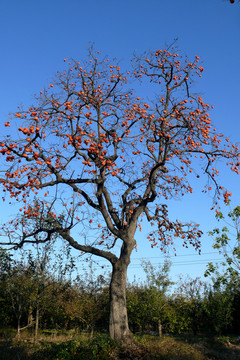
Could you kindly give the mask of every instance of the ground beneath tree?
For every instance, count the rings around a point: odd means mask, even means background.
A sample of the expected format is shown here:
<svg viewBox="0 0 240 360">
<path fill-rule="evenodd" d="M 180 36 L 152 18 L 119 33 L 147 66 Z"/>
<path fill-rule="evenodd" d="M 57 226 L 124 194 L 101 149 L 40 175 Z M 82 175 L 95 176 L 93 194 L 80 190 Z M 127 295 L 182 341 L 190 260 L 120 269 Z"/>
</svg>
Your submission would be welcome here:
<svg viewBox="0 0 240 360">
<path fill-rule="evenodd" d="M 74 339 L 66 341 L 66 339 L 49 340 L 43 339 L 37 344 L 34 344 L 31 339 L 25 339 L 19 342 L 15 340 L 0 339 L 0 360 L 75 360 L 99 359 L 104 360 L 119 360 L 123 359 L 130 360 L 240 360 L 240 339 L 236 337 L 206 338 L 208 337 L 177 337 L 167 336 L 160 339 L 156 337 L 152 337 L 146 336 L 136 339 L 136 343 L 130 347 L 120 347 L 115 344 L 105 337 L 98 336 L 97 338 L 80 340 Z"/>
</svg>

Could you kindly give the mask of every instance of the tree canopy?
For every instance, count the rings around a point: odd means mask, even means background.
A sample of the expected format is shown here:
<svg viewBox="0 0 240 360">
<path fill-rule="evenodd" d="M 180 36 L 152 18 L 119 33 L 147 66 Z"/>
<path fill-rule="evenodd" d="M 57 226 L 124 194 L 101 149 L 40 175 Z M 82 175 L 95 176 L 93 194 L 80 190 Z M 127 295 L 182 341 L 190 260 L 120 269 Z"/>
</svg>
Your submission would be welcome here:
<svg viewBox="0 0 240 360">
<path fill-rule="evenodd" d="M 113 264 L 113 272 L 120 282 L 114 291 L 125 288 L 126 272 L 132 250 L 136 244 L 135 234 L 138 226 L 141 231 L 141 223 L 144 217 L 153 228 L 147 237 L 152 247 L 157 246 L 162 250 L 169 245 L 174 245 L 174 239 L 181 238 L 184 246 L 191 244 L 199 250 L 201 233 L 198 224 L 183 223 L 179 220 L 169 220 L 167 201 L 193 192 L 193 187 L 202 172 L 206 177 L 204 192 L 213 191 L 214 207 L 221 198 L 227 203 L 231 193 L 218 182 L 218 159 L 224 160 L 233 172 L 239 174 L 239 148 L 233 144 L 212 125 L 209 113 L 210 107 L 202 98 L 192 92 L 192 82 L 197 77 L 201 77 L 204 70 L 197 55 L 192 61 L 181 55 L 173 45 L 166 49 L 154 51 L 134 56 L 130 70 L 122 71 L 117 60 L 110 60 L 90 47 L 86 61 L 65 60 L 67 67 L 57 74 L 53 82 L 36 97 L 36 104 L 25 109 L 20 108 L 5 125 L 10 132 L 0 143 L 2 177 L 1 182 L 6 200 L 13 199 L 20 203 L 19 214 L 1 228 L 6 240 L 0 243 L 18 248 L 29 242 L 44 243 L 56 236 L 62 237 L 68 244 L 84 253 L 89 253 L 108 259 Z M 113 251 L 117 244 L 121 246 L 120 254 Z M 143 87 L 147 96 L 139 95 Z"/>
<path fill-rule="evenodd" d="M 219 157 L 227 159 L 232 171 L 238 172 L 239 163 L 238 154 L 239 150 L 213 127 L 208 113 L 210 106 L 200 97 L 190 93 L 191 78 L 201 75 L 204 69 L 198 64 L 199 60 L 198 56 L 192 61 L 183 58 L 173 51 L 161 50 L 147 54 L 135 59 L 133 74 L 121 72 L 120 66 L 108 59 L 99 59 L 91 48 L 86 62 L 70 61 L 66 70 L 57 74 L 54 82 L 37 97 L 37 106 L 32 106 L 26 110 L 19 109 L 10 121 L 5 122 L 6 127 L 15 126 L 14 120 L 17 119 L 18 134 L 14 142 L 12 134 L 1 142 L 2 165 L 5 175 L 1 180 L 5 192 L 9 192 L 11 197 L 24 204 L 20 209 L 20 216 L 12 222 L 15 228 L 23 231 L 18 247 L 28 241 L 46 241 L 54 231 L 71 241 L 67 231 L 86 220 L 90 224 L 96 220 L 96 229 L 101 229 L 103 239 L 92 244 L 101 249 L 105 246 L 113 246 L 116 239 L 121 237 L 120 231 L 131 226 L 136 227 L 139 216 L 143 213 L 152 225 L 157 225 L 157 238 L 153 232 L 148 238 L 154 247 L 159 240 L 164 244 L 171 242 L 170 231 L 177 237 L 187 238 L 197 246 L 200 233 L 196 227 L 189 224 L 185 227 L 179 222 L 170 222 L 165 202 L 170 198 L 192 192 L 192 186 L 188 178 L 194 182 L 202 170 L 214 186 L 206 186 L 206 192 L 214 187 L 218 198 L 223 195 L 226 202 L 230 194 L 217 183 L 218 170 L 215 165 Z M 133 93 L 127 86 L 128 77 L 132 77 L 149 80 L 159 94 L 155 99 L 146 101 Z M 9 244 L 17 244 L 12 231 L 9 237 Z M 93 248 L 77 245 L 80 250 L 94 252 Z M 86 205 L 91 208 L 91 214 L 86 213 Z M 38 221 L 32 229 L 31 219 Z M 101 214 L 101 218 L 97 221 L 97 212 Z M 201 165 L 197 164 L 195 158 L 200 159 Z M 103 256 L 110 256 L 100 251 Z"/>
</svg>

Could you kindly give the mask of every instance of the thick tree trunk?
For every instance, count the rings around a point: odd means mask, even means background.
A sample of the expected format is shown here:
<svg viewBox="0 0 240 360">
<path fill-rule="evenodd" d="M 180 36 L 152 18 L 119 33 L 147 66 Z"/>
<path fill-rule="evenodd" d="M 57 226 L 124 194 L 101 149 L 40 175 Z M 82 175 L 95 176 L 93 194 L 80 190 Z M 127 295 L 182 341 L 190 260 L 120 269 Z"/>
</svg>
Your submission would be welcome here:
<svg viewBox="0 0 240 360">
<path fill-rule="evenodd" d="M 115 264 L 113 264 L 113 269 L 111 281 L 110 286 L 110 309 L 109 328 L 110 336 L 114 339 L 120 341 L 125 344 L 128 344 L 132 342 L 132 335 L 129 329 L 128 323 L 128 319 L 126 301 L 126 291 L 127 269 L 128 263 L 120 260 Z"/>
</svg>

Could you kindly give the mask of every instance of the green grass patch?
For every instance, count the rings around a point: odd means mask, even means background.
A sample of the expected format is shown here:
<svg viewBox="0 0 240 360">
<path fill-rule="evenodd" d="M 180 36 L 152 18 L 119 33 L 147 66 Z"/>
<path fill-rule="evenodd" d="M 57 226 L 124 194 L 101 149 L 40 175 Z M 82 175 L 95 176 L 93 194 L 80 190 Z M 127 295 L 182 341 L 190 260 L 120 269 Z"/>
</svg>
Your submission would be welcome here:
<svg viewBox="0 0 240 360">
<path fill-rule="evenodd" d="M 32 339 L 26 338 L 19 341 L 13 338 L 11 340 L 4 338 L 0 339 L 0 360 L 98 360 L 119 360 L 123 359 L 130 360 L 231 360 L 240 360 L 240 341 L 237 337 L 225 337 L 211 338 L 202 336 L 200 337 L 166 336 L 161 339 L 155 336 L 143 336 L 135 338 L 135 343 L 130 347 L 123 347 L 119 345 L 105 334 L 97 334 L 92 338 L 87 334 L 81 334 L 69 341 L 70 332 L 66 334 L 61 334 L 55 339 L 51 339 L 48 334 L 41 334 L 41 339 L 38 344 L 34 344 Z"/>
</svg>

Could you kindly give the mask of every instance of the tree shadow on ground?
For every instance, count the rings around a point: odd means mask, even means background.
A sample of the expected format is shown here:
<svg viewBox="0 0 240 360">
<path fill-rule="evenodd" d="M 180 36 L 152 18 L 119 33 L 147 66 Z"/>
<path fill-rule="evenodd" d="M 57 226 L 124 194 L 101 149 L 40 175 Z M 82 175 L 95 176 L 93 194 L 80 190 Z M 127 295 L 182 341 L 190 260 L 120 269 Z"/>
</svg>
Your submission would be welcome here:
<svg viewBox="0 0 240 360">
<path fill-rule="evenodd" d="M 13 344 L 13 342 L 11 341 L 0 341 L 0 360 L 30 360 L 29 353 L 21 346 L 16 345 L 18 344 Z"/>
</svg>

